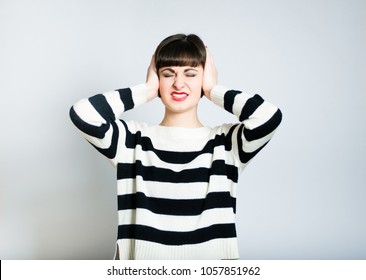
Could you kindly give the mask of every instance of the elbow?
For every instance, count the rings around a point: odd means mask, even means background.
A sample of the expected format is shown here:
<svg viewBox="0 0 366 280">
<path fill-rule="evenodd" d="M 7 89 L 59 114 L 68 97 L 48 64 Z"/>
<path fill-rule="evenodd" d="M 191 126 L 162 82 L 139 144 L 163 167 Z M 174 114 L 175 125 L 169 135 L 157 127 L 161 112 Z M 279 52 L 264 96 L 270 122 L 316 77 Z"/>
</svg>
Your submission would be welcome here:
<svg viewBox="0 0 366 280">
<path fill-rule="evenodd" d="M 275 116 L 275 121 L 274 119 L 276 127 L 278 127 L 282 121 L 282 117 L 283 117 L 282 111 L 278 108 L 276 112 L 274 118 Z"/>
<path fill-rule="evenodd" d="M 69 117 L 74 124 L 75 124 L 76 118 L 77 120 L 77 115 L 74 109 L 74 106 L 71 106 L 69 110 Z"/>
</svg>

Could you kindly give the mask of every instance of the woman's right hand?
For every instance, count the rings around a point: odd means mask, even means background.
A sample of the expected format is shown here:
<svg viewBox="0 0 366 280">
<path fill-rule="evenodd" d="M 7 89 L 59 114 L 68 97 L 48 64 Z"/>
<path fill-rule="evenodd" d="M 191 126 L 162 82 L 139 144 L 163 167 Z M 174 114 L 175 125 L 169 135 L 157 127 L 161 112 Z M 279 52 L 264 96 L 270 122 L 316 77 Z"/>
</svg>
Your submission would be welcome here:
<svg viewBox="0 0 366 280">
<path fill-rule="evenodd" d="M 203 77 L 202 88 L 206 97 L 210 100 L 211 100 L 211 91 L 213 87 L 217 85 L 217 70 L 215 65 L 213 59 L 212 55 L 206 47 L 206 60 Z"/>
<path fill-rule="evenodd" d="M 148 97 L 148 101 L 150 101 L 158 96 L 159 84 L 159 79 L 156 68 L 155 64 L 155 60 L 154 56 L 152 56 L 150 64 L 147 71 L 146 84 L 149 90 Z"/>
</svg>

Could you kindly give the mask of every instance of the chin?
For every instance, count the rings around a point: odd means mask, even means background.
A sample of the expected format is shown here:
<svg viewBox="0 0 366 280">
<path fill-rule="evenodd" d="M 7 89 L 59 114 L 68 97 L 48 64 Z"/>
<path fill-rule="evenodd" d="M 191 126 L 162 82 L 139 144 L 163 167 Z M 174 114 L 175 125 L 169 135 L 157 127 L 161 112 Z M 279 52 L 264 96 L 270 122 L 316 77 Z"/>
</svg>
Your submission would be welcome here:
<svg viewBox="0 0 366 280">
<path fill-rule="evenodd" d="M 177 113 L 186 113 L 192 111 L 196 111 L 198 103 L 189 103 L 182 104 L 183 102 L 179 104 L 176 104 L 176 102 L 170 102 L 164 104 L 166 108 L 167 109 L 172 112 Z"/>
</svg>

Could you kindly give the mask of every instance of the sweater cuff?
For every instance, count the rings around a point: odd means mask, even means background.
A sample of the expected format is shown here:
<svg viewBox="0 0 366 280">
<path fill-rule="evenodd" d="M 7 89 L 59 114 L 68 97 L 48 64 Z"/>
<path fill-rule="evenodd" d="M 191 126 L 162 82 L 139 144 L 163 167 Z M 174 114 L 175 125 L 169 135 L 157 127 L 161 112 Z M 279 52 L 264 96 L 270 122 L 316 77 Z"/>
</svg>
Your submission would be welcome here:
<svg viewBox="0 0 366 280">
<path fill-rule="evenodd" d="M 225 94 L 229 89 L 223 86 L 217 85 L 213 87 L 210 94 L 211 94 L 211 101 L 217 105 L 223 108 L 224 108 L 224 96 Z"/>
<path fill-rule="evenodd" d="M 140 84 L 130 87 L 132 94 L 134 105 L 134 107 L 137 107 L 147 102 L 148 92 L 148 88 L 145 83 L 144 84 Z"/>
</svg>

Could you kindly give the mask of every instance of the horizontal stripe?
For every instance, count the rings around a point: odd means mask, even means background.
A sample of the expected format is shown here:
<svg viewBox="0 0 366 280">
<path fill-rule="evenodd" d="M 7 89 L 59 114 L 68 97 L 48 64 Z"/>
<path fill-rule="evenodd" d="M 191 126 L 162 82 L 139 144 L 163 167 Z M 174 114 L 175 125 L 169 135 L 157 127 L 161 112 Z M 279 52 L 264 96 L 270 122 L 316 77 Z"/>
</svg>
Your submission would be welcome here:
<svg viewBox="0 0 366 280">
<path fill-rule="evenodd" d="M 160 160 L 168 163 L 179 164 L 186 164 L 192 161 L 199 156 L 203 154 L 208 153 L 212 154 L 216 146 L 220 146 L 231 147 L 227 145 L 227 141 L 224 134 L 216 135 L 215 134 L 215 138 L 208 141 L 203 148 L 198 151 L 191 151 L 187 152 L 179 151 L 169 151 L 157 149 L 154 146 L 150 138 L 146 136 L 142 136 L 141 131 L 139 131 L 134 134 L 129 131 L 126 123 L 123 122 L 125 126 L 126 132 L 126 140 L 125 144 L 128 149 L 134 149 L 139 145 L 143 151 L 151 151 L 155 153 Z"/>
<path fill-rule="evenodd" d="M 241 122 L 249 118 L 255 111 L 260 106 L 264 103 L 264 101 L 262 97 L 257 94 L 252 97 L 248 99 L 242 108 L 239 118 L 239 119 Z"/>
<path fill-rule="evenodd" d="M 151 197 L 147 197 L 144 193 L 137 192 L 136 194 L 122 195 L 118 195 L 118 210 L 133 209 L 141 208 L 143 209 L 147 209 L 152 212 L 157 214 L 174 215 L 189 216 L 200 215 L 206 210 L 216 208 L 233 208 L 233 212 L 236 213 L 236 198 L 232 197 L 229 192 L 221 192 L 209 193 L 204 199 L 167 199 Z"/>
<path fill-rule="evenodd" d="M 210 178 L 210 183 L 202 182 L 194 182 L 183 184 L 179 184 L 164 182 L 143 181 L 141 177 L 122 180 L 117 180 L 117 191 L 118 195 L 132 194 L 138 192 L 145 193 L 147 196 L 152 197 L 172 199 L 177 199 L 177 195 L 181 199 L 202 199 L 206 197 L 207 193 L 214 192 L 230 192 L 230 196 L 236 197 L 236 193 L 237 185 L 228 180 L 225 176 L 212 175 Z"/>
<path fill-rule="evenodd" d="M 215 208 L 204 211 L 200 216 L 184 216 L 156 214 L 146 209 L 120 210 L 118 217 L 118 225 L 132 224 L 136 223 L 155 228 L 160 230 L 182 232 L 193 231 L 200 228 L 204 228 L 214 224 L 229 223 L 229 222 L 234 223 L 234 214 L 232 208 Z"/>
<path fill-rule="evenodd" d="M 120 95 L 118 91 L 111 91 L 103 94 L 105 96 L 106 100 L 111 108 L 114 114 L 114 119 L 118 119 L 125 110 L 125 106 L 121 99 L 120 100 Z"/>
<path fill-rule="evenodd" d="M 254 113 L 250 115 L 248 120 L 244 121 L 246 128 L 251 129 L 255 129 L 255 128 L 260 126 L 269 121 L 276 112 L 278 108 L 272 104 L 267 102 L 264 102 L 256 109 Z"/>
<path fill-rule="evenodd" d="M 262 148 L 267 144 L 262 142 L 260 148 L 256 148 L 253 152 L 247 153 L 243 148 L 239 149 L 239 158 L 242 163 L 247 164 Z M 241 125 L 238 135 L 238 145 L 241 147 L 243 147 L 243 141 L 241 136 L 239 135 L 242 135 L 244 129 L 244 125 Z"/>
<path fill-rule="evenodd" d="M 116 156 L 119 133 L 119 130 L 116 123 L 114 122 L 111 123 L 111 124 L 113 128 L 112 132 L 113 131 L 111 139 L 110 146 L 107 148 L 100 148 L 95 145 L 91 143 L 99 152 L 105 156 L 110 159 L 112 159 Z"/>
<path fill-rule="evenodd" d="M 106 98 L 103 94 L 98 94 L 89 98 L 89 101 L 91 104 L 95 109 L 107 122 L 111 122 L 115 120 L 115 116 L 113 111 Z"/>
<path fill-rule="evenodd" d="M 225 150 L 229 151 L 233 150 L 232 149 L 233 142 L 236 143 L 235 139 L 233 137 L 234 131 L 238 126 L 240 124 L 235 124 L 237 125 L 233 125 L 230 129 L 225 140 Z"/>
<path fill-rule="evenodd" d="M 209 241 L 210 240 L 220 238 L 229 238 L 236 237 L 236 232 L 234 224 L 217 224 L 206 228 L 198 229 L 194 231 L 187 232 L 183 232 L 163 231 L 150 227 L 142 225 L 122 225 L 118 226 L 118 239 L 125 239 L 123 238 L 143 240 L 168 245 L 179 246 L 177 245 L 197 244 Z"/>
<path fill-rule="evenodd" d="M 132 95 L 132 92 L 130 88 L 126 88 L 122 89 L 118 89 L 117 91 L 119 92 L 120 98 L 122 101 L 123 102 L 125 111 L 126 111 L 131 109 L 135 107 Z"/>
<path fill-rule="evenodd" d="M 121 239 L 117 241 L 120 259 L 126 260 L 130 259 L 143 260 L 200 260 L 198 259 L 207 260 L 222 260 L 235 259 L 239 258 L 237 239 L 235 238 L 221 238 L 209 240 L 209 241 L 197 244 L 187 244 L 183 246 L 171 246 L 148 241 L 142 240 Z"/>
<path fill-rule="evenodd" d="M 208 153 L 199 155 L 190 162 L 188 163 L 171 163 L 163 161 L 152 151 L 143 151 L 139 145 L 134 149 L 128 149 L 124 150 L 123 155 L 121 162 L 133 164 L 137 160 L 139 160 L 143 166 L 153 166 L 161 168 L 168 169 L 178 172 L 188 168 L 191 169 L 203 167 L 206 168 L 211 168 L 212 161 L 219 160 L 224 160 L 227 165 L 235 166 L 237 163 L 233 154 L 227 152 L 223 146 L 219 146 L 214 148 L 213 154 Z"/>
<path fill-rule="evenodd" d="M 268 121 L 261 125 L 253 129 L 244 129 L 244 135 L 247 141 L 251 141 L 262 138 L 271 133 L 276 129 L 281 122 L 282 118 L 282 114 L 280 110 L 278 108 L 277 110 L 274 114 Z"/>
<path fill-rule="evenodd" d="M 224 98 L 224 109 L 229 112 L 232 113 L 233 113 L 233 106 L 236 95 L 240 94 L 242 92 L 240 91 L 233 90 L 229 90 L 225 93 Z"/>
<path fill-rule="evenodd" d="M 117 170 L 117 179 L 119 180 L 129 178 L 135 178 L 140 175 L 145 181 L 153 181 L 177 183 L 204 182 L 209 182 L 210 176 L 215 175 L 221 175 L 225 176 L 229 179 L 235 183 L 237 183 L 238 179 L 238 168 L 234 166 L 226 164 L 224 160 L 216 160 L 212 162 L 212 166 L 209 168 L 199 167 L 201 168 L 186 169 L 179 172 L 176 172 L 172 170 L 153 166 L 146 166 L 142 165 L 141 161 L 137 160 L 135 164 L 125 163 L 118 163 Z"/>
<path fill-rule="evenodd" d="M 86 134 L 99 139 L 103 139 L 105 135 L 105 133 L 109 130 L 110 126 L 110 124 L 109 123 L 103 124 L 101 124 L 98 126 L 90 124 L 79 117 L 74 107 L 71 107 L 69 113 L 70 118 L 74 125 L 79 129 Z"/>
</svg>

